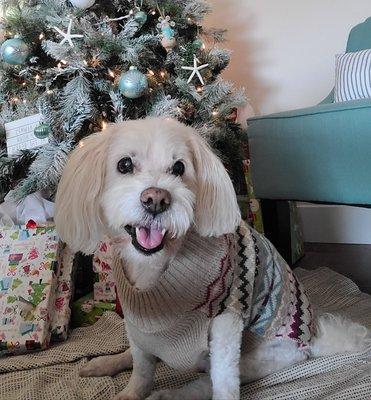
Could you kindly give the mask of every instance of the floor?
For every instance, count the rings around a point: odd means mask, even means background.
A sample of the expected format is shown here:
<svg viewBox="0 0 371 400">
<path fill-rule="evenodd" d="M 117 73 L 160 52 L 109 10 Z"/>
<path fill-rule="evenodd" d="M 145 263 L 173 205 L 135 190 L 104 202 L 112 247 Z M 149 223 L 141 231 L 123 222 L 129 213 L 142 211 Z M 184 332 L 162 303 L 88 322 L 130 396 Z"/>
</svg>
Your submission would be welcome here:
<svg viewBox="0 0 371 400">
<path fill-rule="evenodd" d="M 314 269 L 320 266 L 326 266 L 352 279 L 360 288 L 363 291 L 371 294 L 371 245 L 338 244 L 310 243 L 305 243 L 305 256 L 294 265 L 294 267 L 301 267 L 307 269 Z"/>
</svg>

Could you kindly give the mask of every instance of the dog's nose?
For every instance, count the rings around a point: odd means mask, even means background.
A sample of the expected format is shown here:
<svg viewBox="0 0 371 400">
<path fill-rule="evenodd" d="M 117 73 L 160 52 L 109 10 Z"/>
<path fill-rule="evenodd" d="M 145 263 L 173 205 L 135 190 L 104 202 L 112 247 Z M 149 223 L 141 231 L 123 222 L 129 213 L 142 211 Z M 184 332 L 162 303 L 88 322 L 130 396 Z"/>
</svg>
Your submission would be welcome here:
<svg viewBox="0 0 371 400">
<path fill-rule="evenodd" d="M 161 213 L 165 211 L 169 208 L 171 201 L 171 197 L 170 193 L 166 190 L 158 188 L 152 187 L 146 189 L 141 193 L 140 200 L 144 208 L 150 213 L 154 215 Z"/>
</svg>

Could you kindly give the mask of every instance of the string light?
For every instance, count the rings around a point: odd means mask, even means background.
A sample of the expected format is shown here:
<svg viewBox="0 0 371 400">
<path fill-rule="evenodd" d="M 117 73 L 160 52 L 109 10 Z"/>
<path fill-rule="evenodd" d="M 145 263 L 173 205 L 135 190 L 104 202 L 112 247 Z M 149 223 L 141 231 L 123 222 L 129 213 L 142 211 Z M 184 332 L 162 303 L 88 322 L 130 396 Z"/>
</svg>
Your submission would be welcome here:
<svg viewBox="0 0 371 400">
<path fill-rule="evenodd" d="M 62 68 L 62 64 L 59 62 L 57 66 L 59 70 L 60 69 Z"/>
<path fill-rule="evenodd" d="M 206 49 L 206 45 L 203 43 L 202 42 L 201 49 L 204 50 Z"/>
<path fill-rule="evenodd" d="M 108 75 L 113 78 L 115 78 L 115 74 L 112 70 L 108 68 Z"/>
<path fill-rule="evenodd" d="M 28 83 L 24 82 L 23 81 L 22 86 L 26 86 L 26 84 Z"/>
<path fill-rule="evenodd" d="M 85 66 L 88 66 L 88 63 L 84 58 L 83 62 Z"/>
<path fill-rule="evenodd" d="M 167 74 L 163 71 L 162 72 L 161 70 L 160 75 L 163 79 L 166 75 Z"/>
<path fill-rule="evenodd" d="M 153 15 L 156 15 L 156 10 L 152 10 L 150 13 Z"/>
<path fill-rule="evenodd" d="M 53 92 L 53 90 L 49 89 L 45 92 L 48 94 L 52 94 Z"/>
<path fill-rule="evenodd" d="M 35 82 L 37 83 L 40 79 L 41 78 L 39 74 L 38 73 L 35 77 Z"/>
<path fill-rule="evenodd" d="M 67 64 L 67 61 L 62 59 L 61 62 L 64 66 L 65 65 Z"/>
<path fill-rule="evenodd" d="M 40 33 L 39 37 L 39 41 L 40 40 L 44 39 L 45 36 L 44 33 Z"/>
<path fill-rule="evenodd" d="M 82 140 L 80 140 L 79 145 L 79 146 L 81 149 L 84 145 L 84 141 Z"/>
<path fill-rule="evenodd" d="M 23 104 L 26 104 L 27 102 L 27 100 L 25 98 L 23 101 Z"/>
<path fill-rule="evenodd" d="M 214 116 L 220 115 L 219 114 L 218 110 L 213 110 L 212 113 L 213 117 Z"/>
<path fill-rule="evenodd" d="M 199 93 L 203 92 L 203 87 L 202 86 L 198 86 L 196 89 L 197 92 Z"/>
<path fill-rule="evenodd" d="M 154 76 L 155 74 L 153 70 L 149 69 L 148 72 L 148 73 L 150 76 Z"/>
<path fill-rule="evenodd" d="M 104 131 L 107 127 L 107 122 L 103 121 L 102 122 L 102 130 Z"/>
</svg>

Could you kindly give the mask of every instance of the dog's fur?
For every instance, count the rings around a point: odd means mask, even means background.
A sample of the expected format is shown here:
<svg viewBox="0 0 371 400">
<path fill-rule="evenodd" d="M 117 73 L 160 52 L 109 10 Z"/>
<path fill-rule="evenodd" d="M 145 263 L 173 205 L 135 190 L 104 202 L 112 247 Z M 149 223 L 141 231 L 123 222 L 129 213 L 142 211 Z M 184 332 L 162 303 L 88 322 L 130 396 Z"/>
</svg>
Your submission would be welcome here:
<svg viewBox="0 0 371 400">
<path fill-rule="evenodd" d="M 125 273 L 129 281 L 141 291 L 154 285 L 164 271 L 168 262 L 175 256 L 187 231 L 192 227 L 202 236 L 217 236 L 234 232 L 240 221 L 240 214 L 232 184 L 222 164 L 202 138 L 191 129 L 173 120 L 165 118 L 148 118 L 143 120 L 125 122 L 113 125 L 103 132 L 91 136 L 72 153 L 61 179 L 56 200 L 56 223 L 61 238 L 69 244 L 72 249 L 90 254 L 96 249 L 103 235 L 108 235 L 116 244 L 118 254 L 125 262 Z M 133 371 L 129 384 L 116 398 L 121 400 L 148 399 L 221 399 L 225 400 L 239 399 L 239 384 L 254 380 L 308 358 L 308 352 L 300 349 L 292 342 L 278 339 L 261 343 L 257 348 L 250 348 L 245 339 L 242 319 L 231 313 L 223 313 L 212 320 L 210 334 L 210 364 L 200 365 L 210 373 L 180 389 L 155 392 L 151 394 L 156 360 L 153 355 L 144 353 L 135 343 L 135 338 L 129 337 L 131 349 L 122 354 L 100 357 L 89 362 L 81 372 L 81 376 L 94 376 L 113 375 L 133 365 Z M 335 317 L 327 317 L 320 320 L 318 333 L 309 352 L 313 356 L 337 352 L 361 350 L 366 344 L 367 330 L 361 326 Z M 149 256 L 143 254 L 133 246 L 131 236 L 125 231 L 124 226 L 147 226 L 154 223 L 167 231 L 163 249 Z M 170 209 L 154 217 L 147 212 L 140 203 L 141 192 L 150 187 L 156 187 L 167 190 L 171 195 L 172 200 Z M 133 159 L 134 173 L 124 175 L 117 172 L 117 162 L 125 156 Z M 173 176 L 170 169 L 178 159 L 184 163 L 185 171 L 183 176 Z"/>
</svg>

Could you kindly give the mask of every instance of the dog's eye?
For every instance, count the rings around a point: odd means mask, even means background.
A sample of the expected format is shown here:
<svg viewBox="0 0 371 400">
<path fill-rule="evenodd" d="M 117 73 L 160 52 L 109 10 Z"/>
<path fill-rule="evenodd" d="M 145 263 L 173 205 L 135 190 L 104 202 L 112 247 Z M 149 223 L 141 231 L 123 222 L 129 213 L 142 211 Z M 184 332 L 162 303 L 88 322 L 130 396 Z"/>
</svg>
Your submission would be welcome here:
<svg viewBox="0 0 371 400">
<path fill-rule="evenodd" d="M 181 176 L 183 175 L 185 171 L 185 167 L 183 162 L 182 161 L 178 161 L 176 162 L 175 162 L 172 168 L 171 173 L 176 176 Z"/>
<path fill-rule="evenodd" d="M 132 161 L 130 157 L 125 157 L 120 160 L 117 165 L 117 170 L 121 173 L 123 174 L 132 173 L 134 168 L 133 165 Z"/>
</svg>

